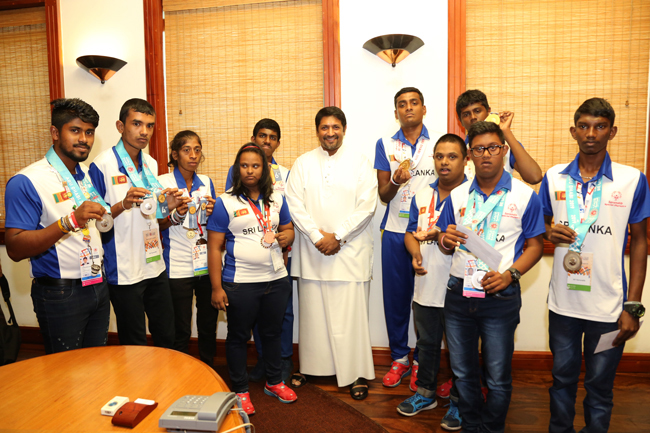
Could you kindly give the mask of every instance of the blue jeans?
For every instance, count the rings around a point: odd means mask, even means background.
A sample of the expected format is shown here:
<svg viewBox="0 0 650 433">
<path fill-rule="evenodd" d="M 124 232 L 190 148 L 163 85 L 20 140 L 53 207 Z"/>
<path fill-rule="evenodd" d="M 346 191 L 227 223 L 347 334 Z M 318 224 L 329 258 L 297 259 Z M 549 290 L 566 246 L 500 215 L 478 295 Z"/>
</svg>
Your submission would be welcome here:
<svg viewBox="0 0 650 433">
<path fill-rule="evenodd" d="M 613 387 L 616 370 L 623 353 L 624 345 L 595 354 L 594 352 L 601 335 L 618 329 L 617 322 L 610 323 L 598 322 L 568 317 L 549 311 L 549 338 L 550 348 L 553 354 L 553 385 L 549 390 L 551 415 L 549 433 L 574 433 L 575 404 L 582 359 L 583 333 L 584 335 L 584 358 L 586 371 L 584 381 L 586 396 L 583 403 L 586 426 L 581 433 L 599 433 L 608 431 L 613 405 Z"/>
<path fill-rule="evenodd" d="M 519 283 L 514 283 L 504 290 L 499 297 L 488 295 L 484 298 L 467 298 L 462 295 L 463 279 L 451 276 L 448 283 L 444 312 L 447 339 L 453 373 L 457 377 L 456 384 L 459 395 L 459 410 L 463 420 L 463 429 L 467 432 L 503 432 L 512 392 L 511 362 L 514 349 L 514 334 L 520 319 L 521 298 Z M 479 356 L 479 336 L 482 341 L 484 363 L 488 390 L 487 401 L 484 405 L 481 390 Z"/>
<path fill-rule="evenodd" d="M 417 392 L 426 397 L 433 398 L 435 394 L 437 385 L 437 375 L 439 370 L 441 353 L 441 345 L 443 333 L 443 308 L 435 307 L 421 306 L 417 302 L 413 302 L 413 310 L 415 325 L 418 331 L 417 347 L 419 351 L 419 367 L 416 384 L 417 386 Z"/>
<path fill-rule="evenodd" d="M 80 281 L 64 286 L 40 285 L 35 278 L 32 284 L 31 293 L 34 309 L 44 341 L 46 354 L 61 352 L 78 348 L 106 345 L 110 315 L 110 306 L 108 286 L 105 280 L 101 283 L 83 287 Z"/>
<path fill-rule="evenodd" d="M 226 355 L 233 392 L 240 393 L 248 391 L 248 375 L 246 370 L 247 360 L 247 343 L 250 339 L 252 328 L 257 322 L 263 350 L 267 382 L 271 385 L 275 385 L 281 382 L 281 337 L 282 324 L 287 302 L 292 290 L 286 277 L 269 282 L 249 283 L 240 283 L 222 282 L 222 286 L 228 297 L 227 318 L 228 331 L 226 341 Z"/>
</svg>

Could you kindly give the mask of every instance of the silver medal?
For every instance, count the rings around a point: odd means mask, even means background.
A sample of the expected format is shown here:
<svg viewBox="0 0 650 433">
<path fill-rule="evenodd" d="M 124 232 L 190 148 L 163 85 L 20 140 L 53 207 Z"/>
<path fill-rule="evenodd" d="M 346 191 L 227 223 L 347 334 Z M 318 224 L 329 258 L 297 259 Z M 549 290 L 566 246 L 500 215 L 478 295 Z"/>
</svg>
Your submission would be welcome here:
<svg viewBox="0 0 650 433">
<path fill-rule="evenodd" d="M 155 213 L 157 209 L 157 204 L 156 200 L 152 197 L 151 197 L 144 199 L 140 206 L 140 209 L 143 215 L 151 215 Z"/>
<path fill-rule="evenodd" d="M 563 266 L 567 272 L 575 272 L 579 271 L 582 267 L 582 261 L 579 253 L 569 250 L 565 256 L 563 260 Z"/>
<path fill-rule="evenodd" d="M 113 216 L 112 218 L 111 214 L 105 213 L 101 219 L 96 221 L 96 226 L 99 231 L 103 233 L 110 231 L 113 227 L 114 223 Z"/>
<path fill-rule="evenodd" d="M 482 279 L 483 279 L 487 272 L 481 270 L 477 270 L 472 277 L 472 284 L 475 289 L 480 290 L 484 290 L 481 283 Z"/>
</svg>

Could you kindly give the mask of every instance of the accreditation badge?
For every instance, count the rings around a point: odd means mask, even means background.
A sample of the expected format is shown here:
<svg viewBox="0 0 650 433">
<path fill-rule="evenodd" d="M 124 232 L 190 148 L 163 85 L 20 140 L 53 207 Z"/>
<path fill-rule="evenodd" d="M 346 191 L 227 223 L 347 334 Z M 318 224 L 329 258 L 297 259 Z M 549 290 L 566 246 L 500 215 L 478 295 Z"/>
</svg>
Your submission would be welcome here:
<svg viewBox="0 0 650 433">
<path fill-rule="evenodd" d="M 409 218 L 411 203 L 412 199 L 415 194 L 411 192 L 409 184 L 402 189 L 398 193 L 400 198 L 399 211 L 398 216 L 401 218 Z"/>
<path fill-rule="evenodd" d="M 207 243 L 198 243 L 192 247 L 192 259 L 194 275 L 195 276 L 205 275 L 208 274 L 207 249 Z"/>
<path fill-rule="evenodd" d="M 96 263 L 101 263 L 101 258 L 99 254 L 98 248 L 94 248 L 91 255 L 89 248 L 85 248 L 79 253 L 82 286 L 84 286 L 101 283 L 103 280 L 101 266 Z"/>
<path fill-rule="evenodd" d="M 282 255 L 282 250 L 277 242 L 274 242 L 271 246 L 270 250 L 271 254 L 272 262 L 274 270 L 276 273 L 280 271 L 285 267 L 284 262 L 283 253 Z"/>
<path fill-rule="evenodd" d="M 580 269 L 575 272 L 568 272 L 567 283 L 568 289 L 571 290 L 589 292 L 591 291 L 591 278 L 593 262 L 593 253 L 588 253 L 584 252 L 580 253 L 581 263 Z"/>
<path fill-rule="evenodd" d="M 486 271 L 479 270 L 477 264 L 477 260 L 475 257 L 471 257 L 466 260 L 464 271 L 463 290 L 463 296 L 470 298 L 485 298 L 485 293 L 479 281 L 484 277 Z M 475 276 L 480 276 L 480 278 L 475 278 Z"/>
<path fill-rule="evenodd" d="M 145 250 L 145 257 L 146 263 L 149 263 L 161 260 L 161 255 L 160 238 L 158 228 L 143 231 L 144 244 Z"/>
</svg>

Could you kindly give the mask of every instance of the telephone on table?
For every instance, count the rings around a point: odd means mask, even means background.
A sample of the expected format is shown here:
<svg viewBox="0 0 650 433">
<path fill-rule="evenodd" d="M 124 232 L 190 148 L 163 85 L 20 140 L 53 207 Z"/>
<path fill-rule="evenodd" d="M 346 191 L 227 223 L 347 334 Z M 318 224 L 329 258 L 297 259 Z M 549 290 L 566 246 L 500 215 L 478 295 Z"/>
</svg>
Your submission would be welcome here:
<svg viewBox="0 0 650 433">
<path fill-rule="evenodd" d="M 237 403 L 237 398 L 235 393 L 231 392 L 219 392 L 209 396 L 186 395 L 180 398 L 175 402 L 164 412 L 159 421 L 159 427 L 165 428 L 169 431 L 179 430 L 184 431 L 198 431 L 202 432 L 211 431 L 218 431 L 222 423 L 226 416 Z"/>
</svg>

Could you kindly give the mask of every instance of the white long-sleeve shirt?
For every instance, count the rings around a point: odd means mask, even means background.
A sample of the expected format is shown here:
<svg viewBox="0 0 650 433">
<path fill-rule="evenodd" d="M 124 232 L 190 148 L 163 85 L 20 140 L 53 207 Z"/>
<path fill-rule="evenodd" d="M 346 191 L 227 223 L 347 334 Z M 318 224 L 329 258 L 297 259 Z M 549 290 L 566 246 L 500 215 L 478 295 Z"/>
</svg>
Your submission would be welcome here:
<svg viewBox="0 0 650 433">
<path fill-rule="evenodd" d="M 367 157 L 354 153 L 344 143 L 332 157 L 320 147 L 304 154 L 296 160 L 289 177 L 285 195 L 293 221 L 297 229 L 294 245 L 291 271 L 292 276 L 321 281 L 349 281 L 362 282 L 370 280 L 372 272 L 373 246 L 372 226 L 371 221 L 377 204 L 377 178 L 371 162 Z M 320 230 L 337 234 L 345 243 L 336 255 L 326 256 L 319 252 L 315 245 L 322 237 Z"/>
</svg>

